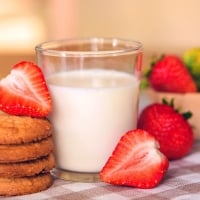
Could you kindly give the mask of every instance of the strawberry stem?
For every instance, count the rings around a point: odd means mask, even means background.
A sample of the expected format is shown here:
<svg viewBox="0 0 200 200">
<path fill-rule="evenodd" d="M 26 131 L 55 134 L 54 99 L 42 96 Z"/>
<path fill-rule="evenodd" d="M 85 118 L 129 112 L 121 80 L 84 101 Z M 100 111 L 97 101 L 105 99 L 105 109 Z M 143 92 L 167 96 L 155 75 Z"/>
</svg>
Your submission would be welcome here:
<svg viewBox="0 0 200 200">
<path fill-rule="evenodd" d="M 174 98 L 171 99 L 169 103 L 164 97 L 162 100 L 162 102 L 164 105 L 168 105 L 172 107 L 173 109 L 174 107 Z M 178 111 L 177 109 L 176 111 Z"/>
</svg>

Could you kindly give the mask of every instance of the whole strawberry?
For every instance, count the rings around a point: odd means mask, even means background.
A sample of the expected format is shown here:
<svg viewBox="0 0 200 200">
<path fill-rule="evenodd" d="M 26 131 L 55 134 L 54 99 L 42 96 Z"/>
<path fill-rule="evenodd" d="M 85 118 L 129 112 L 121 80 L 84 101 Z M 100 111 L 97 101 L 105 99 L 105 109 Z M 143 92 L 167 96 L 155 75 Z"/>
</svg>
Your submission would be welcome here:
<svg viewBox="0 0 200 200">
<path fill-rule="evenodd" d="M 185 118 L 188 115 L 182 115 L 175 110 L 172 105 L 168 105 L 160 103 L 153 103 L 145 108 L 142 112 L 139 118 L 138 123 L 138 127 L 147 131 L 156 137 L 160 144 L 160 151 L 166 155 L 169 160 L 179 159 L 188 154 L 192 147 L 193 141 L 193 132 L 191 127 Z"/>
<path fill-rule="evenodd" d="M 167 92 L 185 93 L 188 92 L 195 92 L 197 91 L 197 87 L 191 75 L 181 59 L 178 57 L 174 55 L 165 55 L 155 63 L 153 65 L 152 63 L 152 68 L 148 75 L 148 80 L 151 87 L 158 91 Z"/>
</svg>

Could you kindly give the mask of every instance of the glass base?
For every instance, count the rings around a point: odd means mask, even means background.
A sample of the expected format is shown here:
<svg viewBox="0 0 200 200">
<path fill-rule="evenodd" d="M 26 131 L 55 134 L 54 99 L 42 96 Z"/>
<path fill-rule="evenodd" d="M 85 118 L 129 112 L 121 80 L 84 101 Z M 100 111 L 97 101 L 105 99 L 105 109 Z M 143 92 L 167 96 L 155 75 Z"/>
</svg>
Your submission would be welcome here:
<svg viewBox="0 0 200 200">
<path fill-rule="evenodd" d="M 67 181 L 84 182 L 99 182 L 100 180 L 99 173 L 88 173 L 76 172 L 64 170 L 54 168 L 51 172 L 52 175 L 60 179 L 67 180 Z"/>
</svg>

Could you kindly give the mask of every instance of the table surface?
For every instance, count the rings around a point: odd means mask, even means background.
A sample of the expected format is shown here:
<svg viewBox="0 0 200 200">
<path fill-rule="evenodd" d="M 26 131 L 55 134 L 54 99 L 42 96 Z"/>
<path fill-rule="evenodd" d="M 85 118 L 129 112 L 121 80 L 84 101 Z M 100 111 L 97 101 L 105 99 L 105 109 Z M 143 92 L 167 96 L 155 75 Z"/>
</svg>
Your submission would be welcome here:
<svg viewBox="0 0 200 200">
<path fill-rule="evenodd" d="M 170 164 L 169 169 L 164 179 L 160 185 L 152 189 L 139 189 L 131 187 L 117 186 L 107 184 L 102 182 L 92 183 L 71 182 L 57 179 L 55 179 L 53 185 L 48 189 L 42 192 L 29 195 L 13 197 L 8 197 L 3 199 L 16 200 L 42 200 L 46 199 L 59 200 L 65 199 L 72 200 L 89 200 L 87 199 L 96 200 L 131 200 L 135 199 L 140 200 L 166 200 L 170 199 L 177 200 L 193 200 L 200 199 L 200 141 L 196 141 L 192 150 L 189 155 L 181 159 L 175 161 L 171 161 Z"/>
</svg>

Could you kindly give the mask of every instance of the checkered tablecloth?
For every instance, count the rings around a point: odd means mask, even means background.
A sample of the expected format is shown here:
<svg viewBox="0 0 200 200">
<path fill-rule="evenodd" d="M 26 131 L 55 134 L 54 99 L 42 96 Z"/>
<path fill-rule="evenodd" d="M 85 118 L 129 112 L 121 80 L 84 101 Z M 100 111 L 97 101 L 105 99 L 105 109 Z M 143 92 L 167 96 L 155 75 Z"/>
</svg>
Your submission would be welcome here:
<svg viewBox="0 0 200 200">
<path fill-rule="evenodd" d="M 130 187 L 124 187 L 111 185 L 104 183 L 100 182 L 96 183 L 89 183 L 71 182 L 55 179 L 54 184 L 47 190 L 40 193 L 22 196 L 5 198 L 11 200 L 42 200 L 46 199 L 51 200 L 110 200 L 135 200 L 133 199 L 142 200 L 169 200 L 195 200 L 200 199 L 200 141 L 196 141 L 194 145 L 192 152 L 187 156 L 182 159 L 175 161 L 171 161 L 169 169 L 163 181 L 160 185 L 155 188 L 151 189 L 138 189 Z"/>
</svg>

